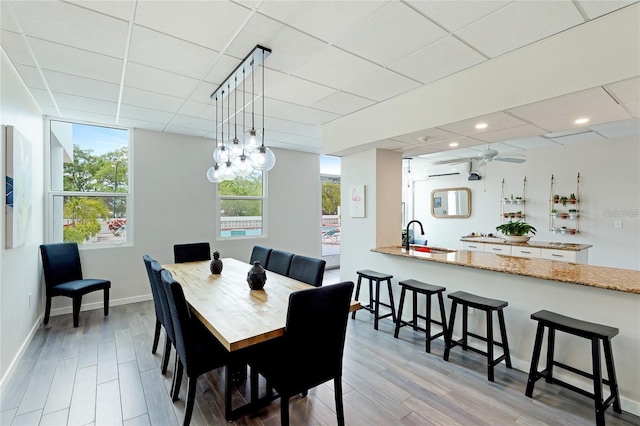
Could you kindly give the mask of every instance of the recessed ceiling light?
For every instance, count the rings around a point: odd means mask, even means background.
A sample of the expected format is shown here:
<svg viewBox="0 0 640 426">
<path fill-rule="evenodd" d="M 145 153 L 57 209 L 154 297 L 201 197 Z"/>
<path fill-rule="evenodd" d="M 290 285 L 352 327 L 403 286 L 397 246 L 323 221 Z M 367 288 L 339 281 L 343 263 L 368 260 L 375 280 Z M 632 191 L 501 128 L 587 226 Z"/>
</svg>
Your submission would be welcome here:
<svg viewBox="0 0 640 426">
<path fill-rule="evenodd" d="M 457 142 L 451 142 L 449 145 L 449 147 L 455 147 L 459 146 L 459 143 Z"/>
<path fill-rule="evenodd" d="M 589 118 L 578 118 L 580 119 L 576 119 L 574 123 L 577 124 L 582 124 L 586 123 L 590 121 Z"/>
<path fill-rule="evenodd" d="M 431 136 L 422 136 L 418 138 L 419 141 L 424 143 L 429 141 L 431 138 Z"/>
<path fill-rule="evenodd" d="M 485 129 L 489 126 L 488 125 L 487 123 L 479 123 L 475 125 L 475 128 L 480 130 L 481 129 Z"/>
</svg>

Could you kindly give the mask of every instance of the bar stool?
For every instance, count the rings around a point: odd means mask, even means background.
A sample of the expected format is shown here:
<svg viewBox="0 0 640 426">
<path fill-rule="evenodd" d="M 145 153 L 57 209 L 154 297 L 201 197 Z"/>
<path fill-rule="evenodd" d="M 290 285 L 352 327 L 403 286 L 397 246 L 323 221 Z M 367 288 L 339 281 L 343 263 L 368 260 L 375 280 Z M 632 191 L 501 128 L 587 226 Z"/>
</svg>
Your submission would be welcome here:
<svg viewBox="0 0 640 426">
<path fill-rule="evenodd" d="M 362 279 L 364 278 L 369 280 L 369 305 L 360 307 L 374 314 L 374 329 L 378 331 L 378 320 L 391 316 L 395 324 L 396 318 L 391 282 L 392 275 L 385 274 L 370 270 L 361 270 L 357 271 L 358 277 L 355 296 L 355 300 L 358 300 Z M 386 281 L 389 295 L 389 304 L 381 302 L 379 298 L 380 294 L 380 281 Z M 390 308 L 392 312 L 382 315 L 379 314 L 379 306 L 381 305 Z M 375 298 L 373 295 L 373 281 L 376 287 L 375 292 Z M 352 312 L 352 319 L 355 319 L 356 311 Z"/>
<path fill-rule="evenodd" d="M 446 288 L 425 283 L 416 280 L 411 279 L 402 281 L 398 283 L 402 287 L 394 337 L 397 338 L 401 327 L 406 326 L 412 326 L 414 330 L 422 331 L 426 333 L 426 352 L 430 353 L 431 341 L 441 336 L 445 335 L 447 329 L 443 295 Z M 402 314 L 406 291 L 411 291 L 413 298 L 413 319 L 407 322 L 402 320 Z M 441 321 L 431 319 L 431 296 L 437 293 L 439 304 Z M 417 313 L 417 297 L 418 293 L 426 295 L 426 315 L 421 315 Z M 442 331 L 434 335 L 431 335 L 431 323 L 442 326 Z M 424 329 L 418 325 L 418 318 L 426 321 Z"/>
<path fill-rule="evenodd" d="M 487 357 L 488 375 L 488 380 L 494 382 L 494 366 L 505 360 L 507 368 L 512 368 L 505 324 L 503 312 L 503 308 L 507 306 L 509 302 L 494 299 L 486 298 L 465 292 L 459 291 L 447 295 L 452 301 L 451 310 L 445 343 L 444 360 L 448 361 L 450 349 L 458 345 L 462 346 L 463 350 L 469 350 L 478 353 Z M 487 336 L 485 337 L 469 332 L 467 328 L 468 312 L 469 307 L 484 311 L 486 315 Z M 454 341 L 452 337 L 454 326 L 457 304 L 463 305 L 463 324 L 462 337 L 460 340 Z M 502 342 L 493 341 L 493 328 L 492 313 L 497 310 Z M 487 342 L 487 350 L 486 352 L 468 345 L 468 336 Z M 503 355 L 493 359 L 493 345 L 503 347 Z"/>
<path fill-rule="evenodd" d="M 605 425 L 605 411 L 612 404 L 615 412 L 622 413 L 611 345 L 611 338 L 618 334 L 619 330 L 615 328 L 572 318 L 548 311 L 542 310 L 531 315 L 531 319 L 538 321 L 538 325 L 529 375 L 525 395 L 531 398 L 536 380 L 544 377 L 547 382 L 559 385 L 593 399 L 595 404 L 596 425 Z M 575 368 L 554 360 L 554 343 L 556 330 L 591 340 L 593 375 Z M 553 365 L 585 377 L 592 379 L 594 383 L 594 393 L 591 393 L 553 377 Z M 549 329 L 547 353 L 546 369 L 537 372 L 545 326 Z M 602 341 L 604 351 L 608 380 L 602 378 L 599 342 Z M 610 396 L 603 401 L 602 383 L 610 386 Z"/>
</svg>

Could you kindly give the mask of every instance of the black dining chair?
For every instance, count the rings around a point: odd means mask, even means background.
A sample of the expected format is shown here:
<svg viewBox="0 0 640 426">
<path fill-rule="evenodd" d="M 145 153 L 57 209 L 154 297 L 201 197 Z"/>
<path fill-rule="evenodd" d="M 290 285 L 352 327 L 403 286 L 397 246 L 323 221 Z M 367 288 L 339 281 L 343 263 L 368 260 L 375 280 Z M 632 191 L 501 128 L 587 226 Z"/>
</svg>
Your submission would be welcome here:
<svg viewBox="0 0 640 426">
<path fill-rule="evenodd" d="M 152 346 L 152 354 L 156 353 L 162 326 L 164 325 L 164 314 L 160 297 L 158 293 L 159 289 L 151 268 L 151 263 L 155 260 L 148 255 L 146 253 L 143 258 L 149 281 L 153 300 L 156 319 L 154 334 L 154 338 Z"/>
<path fill-rule="evenodd" d="M 292 259 L 294 255 L 291 253 L 279 250 L 273 249 L 270 254 L 265 269 L 283 275 L 287 276 L 288 274 Z"/>
<path fill-rule="evenodd" d="M 111 284 L 110 280 L 100 279 L 84 279 L 83 277 L 77 242 L 40 245 L 46 288 L 46 304 L 44 320 L 44 325 L 49 322 L 52 298 L 56 296 L 65 296 L 73 299 L 73 327 L 79 327 L 79 315 L 83 295 L 98 290 L 104 290 L 104 315 L 108 317 L 109 309 L 109 291 Z"/>
<path fill-rule="evenodd" d="M 168 301 L 168 298 L 161 277 L 161 273 L 163 269 L 157 261 L 153 260 L 150 264 L 152 276 L 155 281 L 158 290 L 158 294 L 162 308 L 163 316 L 163 323 L 165 330 L 165 345 L 161 367 L 161 372 L 163 375 L 167 372 L 171 351 L 171 346 L 175 347 L 175 343 L 176 341 L 172 318 Z M 174 373 L 175 375 L 176 368 L 174 368 Z M 177 358 L 176 360 L 176 367 L 177 365 Z"/>
<path fill-rule="evenodd" d="M 322 286 L 324 273 L 326 262 L 325 260 L 298 255 L 294 255 L 292 259 L 290 269 L 288 275 L 289 277 L 317 287 Z"/>
<path fill-rule="evenodd" d="M 255 261 L 259 261 L 262 266 L 266 268 L 269 258 L 270 254 L 273 250 L 270 248 L 256 245 L 253 248 L 250 260 L 250 264 L 254 264 Z"/>
<path fill-rule="evenodd" d="M 210 246 L 208 242 L 201 242 L 197 243 L 177 244 L 173 245 L 174 255 L 174 262 L 177 263 L 192 262 L 197 261 L 210 260 L 211 258 Z"/>
<path fill-rule="evenodd" d="M 176 350 L 178 357 L 178 363 L 171 390 L 172 398 L 175 402 L 178 398 L 183 374 L 186 374 L 188 380 L 187 385 L 188 390 L 185 408 L 184 426 L 189 425 L 192 415 L 194 406 L 197 380 L 200 375 L 212 370 L 226 365 L 229 357 L 228 352 L 195 316 L 192 316 L 186 301 L 182 287 L 167 270 L 162 270 L 161 278 L 167 297 L 172 319 L 176 340 Z"/>
<path fill-rule="evenodd" d="M 334 285 L 295 292 L 290 295 L 285 332 L 283 337 L 266 342 L 248 360 L 251 367 L 251 402 L 256 410 L 258 394 L 258 373 L 265 377 L 269 388 L 273 387 L 278 392 L 281 399 L 281 425 L 289 425 L 289 398 L 295 394 L 302 393 L 329 380 L 334 379 L 334 392 L 338 425 L 344 425 L 344 414 L 342 396 L 342 362 L 348 315 L 354 282 L 344 282 Z"/>
</svg>

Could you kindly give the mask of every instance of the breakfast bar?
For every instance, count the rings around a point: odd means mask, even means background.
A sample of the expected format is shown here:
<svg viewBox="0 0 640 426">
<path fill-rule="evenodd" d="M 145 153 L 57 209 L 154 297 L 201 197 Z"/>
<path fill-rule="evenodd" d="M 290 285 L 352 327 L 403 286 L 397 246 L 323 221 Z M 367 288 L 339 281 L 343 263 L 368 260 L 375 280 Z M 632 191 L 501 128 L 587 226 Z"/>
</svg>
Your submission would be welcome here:
<svg viewBox="0 0 640 426">
<path fill-rule="evenodd" d="M 542 310 L 552 311 L 583 320 L 619 328 L 621 334 L 612 342 L 623 410 L 638 414 L 640 410 L 640 370 L 636 367 L 640 355 L 640 271 L 603 267 L 537 258 L 527 258 L 464 250 L 457 251 L 432 247 L 428 252 L 411 249 L 407 251 L 400 246 L 376 247 L 370 251 L 381 255 L 377 267 L 393 275 L 395 280 L 414 279 L 445 287 L 447 293 L 462 291 L 507 301 L 510 306 L 504 311 L 513 367 L 528 372 L 533 351 L 536 325 L 530 318 L 532 313 Z M 557 337 L 556 358 L 585 371 L 591 368 L 590 347 L 576 337 L 560 333 Z M 484 316 L 471 313 L 469 328 L 484 329 Z M 569 375 L 566 379 L 585 389 L 593 385 L 586 380 Z M 412 312 L 406 311 L 403 315 L 410 316 Z M 454 335 L 460 334 L 457 326 Z M 395 285 L 394 291 L 400 291 Z"/>
</svg>

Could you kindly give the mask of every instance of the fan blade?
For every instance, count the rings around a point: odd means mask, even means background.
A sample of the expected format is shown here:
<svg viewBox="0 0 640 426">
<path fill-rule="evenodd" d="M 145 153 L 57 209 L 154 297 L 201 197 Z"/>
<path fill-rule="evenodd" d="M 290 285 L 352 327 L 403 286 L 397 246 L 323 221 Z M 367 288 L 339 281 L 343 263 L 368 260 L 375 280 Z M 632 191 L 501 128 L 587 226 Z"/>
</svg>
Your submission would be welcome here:
<svg viewBox="0 0 640 426">
<path fill-rule="evenodd" d="M 521 158 L 505 157 L 494 157 L 493 160 L 498 161 L 508 162 L 515 163 L 523 163 L 527 160 Z"/>
<path fill-rule="evenodd" d="M 429 165 L 443 165 L 447 164 L 452 165 L 461 164 L 469 161 L 473 159 L 470 158 L 459 158 L 455 159 L 445 160 L 429 163 Z"/>
<path fill-rule="evenodd" d="M 475 167 L 478 168 L 482 166 L 487 164 L 486 163 L 489 161 L 485 158 L 478 162 L 477 166 Z"/>
</svg>

